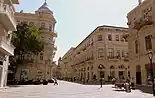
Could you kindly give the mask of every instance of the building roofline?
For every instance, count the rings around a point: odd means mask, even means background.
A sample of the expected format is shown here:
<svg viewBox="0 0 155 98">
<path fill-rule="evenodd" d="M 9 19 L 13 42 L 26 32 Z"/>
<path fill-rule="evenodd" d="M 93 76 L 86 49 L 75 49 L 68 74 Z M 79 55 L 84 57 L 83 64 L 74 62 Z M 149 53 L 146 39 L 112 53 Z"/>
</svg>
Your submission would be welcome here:
<svg viewBox="0 0 155 98">
<path fill-rule="evenodd" d="M 145 0 L 140 3 L 142 4 L 140 4 L 130 11 L 127 15 L 128 16 L 129 15 L 137 9 L 142 6 L 150 0 Z"/>
<path fill-rule="evenodd" d="M 116 29 L 120 28 L 118 29 L 128 29 L 128 28 L 116 26 L 103 25 L 101 26 L 95 27 L 97 28 L 93 30 L 82 42 L 75 47 L 76 50 L 77 48 L 78 47 L 89 37 L 99 28 L 104 27 L 116 28 Z"/>
<path fill-rule="evenodd" d="M 76 48 L 72 47 L 62 56 L 62 60 L 69 52 L 70 54 L 70 51 L 75 49 Z"/>
</svg>

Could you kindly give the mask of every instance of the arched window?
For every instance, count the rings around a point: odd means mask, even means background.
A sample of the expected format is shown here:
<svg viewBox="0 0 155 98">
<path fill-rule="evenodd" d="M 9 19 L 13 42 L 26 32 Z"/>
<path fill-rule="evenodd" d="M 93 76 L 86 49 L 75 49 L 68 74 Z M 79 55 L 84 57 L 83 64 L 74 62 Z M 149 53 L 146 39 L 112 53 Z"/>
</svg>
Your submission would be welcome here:
<svg viewBox="0 0 155 98">
<path fill-rule="evenodd" d="M 97 67 L 100 69 L 105 69 L 104 65 L 101 64 Z"/>
<path fill-rule="evenodd" d="M 110 69 L 114 69 L 116 68 L 112 65 L 111 67 L 110 65 Z"/>
</svg>

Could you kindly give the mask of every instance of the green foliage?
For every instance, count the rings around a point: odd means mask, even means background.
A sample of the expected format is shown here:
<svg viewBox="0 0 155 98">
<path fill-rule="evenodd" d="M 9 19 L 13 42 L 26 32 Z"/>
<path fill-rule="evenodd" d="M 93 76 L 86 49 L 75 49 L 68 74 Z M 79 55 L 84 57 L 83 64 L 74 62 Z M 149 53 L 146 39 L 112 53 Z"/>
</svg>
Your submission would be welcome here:
<svg viewBox="0 0 155 98">
<path fill-rule="evenodd" d="M 19 55 L 29 53 L 33 52 L 32 53 L 36 54 L 42 51 L 43 49 L 43 43 L 40 39 L 40 31 L 34 27 L 32 26 L 30 26 L 26 24 L 20 23 L 22 24 L 17 25 L 17 31 L 14 32 L 12 38 L 12 44 L 16 47 L 15 50 L 15 55 Z"/>
<path fill-rule="evenodd" d="M 33 54 L 37 54 L 42 51 L 44 47 L 43 48 L 44 44 L 43 46 L 43 41 L 41 41 L 40 36 L 40 32 L 36 27 L 30 26 L 26 24 L 25 24 L 22 23 L 17 25 L 17 31 L 14 31 L 12 36 L 12 40 L 11 41 L 14 46 L 15 46 L 14 55 L 15 56 L 10 56 L 10 65 L 11 65 L 10 67 L 13 72 L 16 73 L 16 71 L 19 65 L 25 64 L 26 59 L 21 58 L 26 54 L 30 53 Z"/>
</svg>

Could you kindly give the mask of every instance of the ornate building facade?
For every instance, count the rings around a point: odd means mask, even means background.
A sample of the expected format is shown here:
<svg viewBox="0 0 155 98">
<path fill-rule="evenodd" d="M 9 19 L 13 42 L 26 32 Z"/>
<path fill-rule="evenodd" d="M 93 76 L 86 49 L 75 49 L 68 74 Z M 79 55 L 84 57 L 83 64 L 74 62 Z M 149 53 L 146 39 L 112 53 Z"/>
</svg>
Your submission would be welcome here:
<svg viewBox="0 0 155 98">
<path fill-rule="evenodd" d="M 125 34 L 128 34 L 128 29 L 126 28 L 121 27 L 109 26 L 104 25 L 98 27 L 81 42 L 77 47 L 73 48 L 70 49 L 62 58 L 62 62 L 60 66 L 66 66 L 61 68 L 65 71 L 62 71 L 62 73 L 63 77 L 72 78 L 72 80 L 74 80 L 84 82 L 92 82 L 96 80 L 97 82 L 100 78 L 104 78 L 107 81 L 111 80 L 114 77 L 118 79 L 125 79 L 129 77 L 130 77 L 129 65 L 128 56 L 128 44 L 127 40 L 123 38 L 124 33 Z"/>
<path fill-rule="evenodd" d="M 53 75 L 52 68 L 54 64 L 55 66 L 55 62 L 53 62 L 53 59 L 55 55 L 57 49 L 55 45 L 55 38 L 57 37 L 57 33 L 55 31 L 55 27 L 56 21 L 53 15 L 53 13 L 48 7 L 46 2 L 44 2 L 44 3 L 39 9 L 34 12 L 36 13 L 24 13 L 23 11 L 17 12 L 16 12 L 15 16 L 18 23 L 25 23 L 36 27 L 39 29 L 40 29 L 41 34 L 41 38 L 44 42 L 44 47 L 43 51 L 38 54 L 37 56 L 35 55 L 30 54 L 32 59 L 31 60 L 28 65 L 24 65 L 19 67 L 16 74 L 16 79 L 20 80 L 23 77 L 21 76 L 25 76 L 28 80 L 37 79 L 51 79 Z"/>
<path fill-rule="evenodd" d="M 138 5 L 138 6 L 128 13 L 127 17 L 128 19 L 129 32 L 130 32 L 128 36 L 129 48 L 129 52 L 130 64 L 129 62 L 132 77 L 134 78 L 136 84 L 149 84 L 150 78 L 151 78 L 150 71 L 150 62 L 148 56 L 148 52 L 152 51 L 151 52 L 155 55 L 155 0 L 145 0 Z M 155 67 L 155 57 L 152 58 L 153 64 L 154 69 Z"/>
<path fill-rule="evenodd" d="M 14 54 L 14 46 L 10 43 L 12 34 L 11 33 L 11 32 L 16 30 L 16 23 L 14 15 L 15 11 L 14 3 L 15 4 L 19 4 L 19 1 L 17 0 L 0 0 L 0 87 L 2 87 L 6 86 L 7 78 L 8 69 L 9 61 L 9 56 L 15 55 Z"/>
</svg>

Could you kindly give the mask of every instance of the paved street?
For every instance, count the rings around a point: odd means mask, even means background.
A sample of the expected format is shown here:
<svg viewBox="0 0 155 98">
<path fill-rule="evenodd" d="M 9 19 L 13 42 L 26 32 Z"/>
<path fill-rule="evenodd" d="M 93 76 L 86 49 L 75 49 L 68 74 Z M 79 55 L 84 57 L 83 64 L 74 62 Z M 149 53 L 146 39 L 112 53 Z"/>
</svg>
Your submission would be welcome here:
<svg viewBox="0 0 155 98">
<path fill-rule="evenodd" d="M 84 85 L 67 82 L 61 81 L 59 81 L 59 85 L 58 86 L 56 85 L 50 84 L 46 86 L 42 85 L 34 85 L 24 86 L 16 87 L 12 87 L 5 89 L 0 89 L 0 98 L 153 98 L 151 94 L 142 93 L 141 91 L 137 90 L 132 91 L 131 93 L 127 93 L 122 91 L 114 91 L 114 90 L 111 85 L 104 85 L 102 89 L 98 88 L 101 86 L 93 85 Z"/>
</svg>

